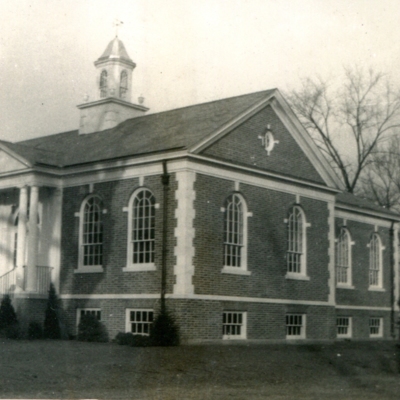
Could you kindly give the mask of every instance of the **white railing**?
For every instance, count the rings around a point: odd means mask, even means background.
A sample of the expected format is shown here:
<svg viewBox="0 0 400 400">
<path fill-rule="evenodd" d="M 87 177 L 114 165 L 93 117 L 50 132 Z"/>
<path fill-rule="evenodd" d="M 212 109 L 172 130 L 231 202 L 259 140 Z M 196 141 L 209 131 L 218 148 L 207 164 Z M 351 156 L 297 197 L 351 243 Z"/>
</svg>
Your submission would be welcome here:
<svg viewBox="0 0 400 400">
<path fill-rule="evenodd" d="M 16 285 L 17 276 L 16 272 L 16 268 L 14 268 L 1 276 L 0 277 L 0 295 L 8 294 L 16 289 Z"/>
<path fill-rule="evenodd" d="M 51 281 L 51 272 L 53 268 L 52 267 L 42 266 L 37 266 L 37 284 L 36 289 L 37 287 L 37 293 L 43 294 L 47 294 L 49 290 Z"/>
</svg>

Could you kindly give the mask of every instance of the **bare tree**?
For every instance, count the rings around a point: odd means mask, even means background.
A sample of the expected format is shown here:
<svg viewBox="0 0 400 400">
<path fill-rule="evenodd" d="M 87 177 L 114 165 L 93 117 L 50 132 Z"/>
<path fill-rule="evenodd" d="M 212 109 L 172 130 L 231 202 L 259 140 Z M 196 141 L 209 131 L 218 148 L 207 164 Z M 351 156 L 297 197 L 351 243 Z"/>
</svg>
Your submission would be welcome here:
<svg viewBox="0 0 400 400">
<path fill-rule="evenodd" d="M 371 161 L 364 170 L 360 178 L 360 185 L 358 191 L 360 195 L 371 200 L 377 204 L 388 209 L 400 211 L 400 137 L 396 135 L 391 137 L 388 141 L 378 144 L 375 151 L 371 155 Z"/>
<path fill-rule="evenodd" d="M 389 132 L 400 126 L 400 92 L 391 85 L 384 74 L 371 70 L 365 71 L 359 68 L 346 68 L 344 72 L 344 79 L 342 84 L 337 88 L 320 79 L 305 79 L 300 90 L 291 92 L 288 97 L 288 101 L 303 124 L 313 137 L 317 144 L 340 175 L 348 192 L 354 192 L 362 172 L 371 160 L 371 155 L 377 144 L 381 142 Z"/>
</svg>

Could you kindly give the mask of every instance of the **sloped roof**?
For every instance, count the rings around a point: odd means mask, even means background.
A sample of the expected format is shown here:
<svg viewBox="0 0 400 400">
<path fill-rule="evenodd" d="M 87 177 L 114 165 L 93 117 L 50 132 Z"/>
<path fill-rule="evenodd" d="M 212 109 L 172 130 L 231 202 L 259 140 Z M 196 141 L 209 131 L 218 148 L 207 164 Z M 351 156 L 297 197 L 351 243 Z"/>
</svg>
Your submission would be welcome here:
<svg viewBox="0 0 400 400">
<path fill-rule="evenodd" d="M 115 37 L 107 46 L 104 52 L 103 53 L 95 63 L 96 64 L 105 61 L 109 59 L 118 59 L 126 61 L 129 63 L 134 65 L 133 61 L 131 59 L 128 54 L 122 41 L 117 38 L 119 37 Z"/>
<path fill-rule="evenodd" d="M 338 206 L 343 205 L 352 207 L 354 209 L 358 209 L 361 213 L 362 211 L 366 212 L 371 211 L 381 213 L 383 213 L 397 217 L 396 219 L 400 219 L 400 215 L 396 212 L 388 210 L 382 207 L 377 205 L 371 201 L 357 196 L 351 193 L 345 192 L 336 194 L 336 202 Z"/>
<path fill-rule="evenodd" d="M 27 140 L 12 144 L 17 152 L 26 157 L 34 164 L 45 164 L 53 166 L 69 166 L 84 163 L 109 160 L 117 158 L 189 148 L 205 137 L 272 93 L 274 89 L 191 106 L 130 119 L 109 130 L 83 135 L 79 134 L 78 130 Z"/>
</svg>

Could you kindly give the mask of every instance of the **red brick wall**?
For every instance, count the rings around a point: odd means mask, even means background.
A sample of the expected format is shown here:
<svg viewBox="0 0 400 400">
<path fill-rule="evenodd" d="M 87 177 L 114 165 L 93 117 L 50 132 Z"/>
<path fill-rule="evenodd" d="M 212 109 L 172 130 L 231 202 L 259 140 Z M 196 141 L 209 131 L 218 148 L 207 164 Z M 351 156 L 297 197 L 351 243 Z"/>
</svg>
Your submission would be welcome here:
<svg viewBox="0 0 400 400">
<path fill-rule="evenodd" d="M 367 248 L 374 230 L 374 225 L 347 220 L 347 227 L 355 244 L 352 247 L 352 282 L 355 289 L 346 289 L 336 288 L 336 300 L 337 304 L 346 305 L 351 305 L 383 307 L 391 307 L 391 259 L 390 254 L 391 248 L 389 228 L 379 228 L 378 233 L 385 248 L 382 255 L 383 261 L 383 284 L 384 292 L 369 291 L 369 248 Z M 343 219 L 336 219 L 336 237 L 340 228 L 343 224 Z"/>
<path fill-rule="evenodd" d="M 391 339 L 391 324 L 390 311 L 357 310 L 348 310 L 338 309 L 336 312 L 337 316 L 343 316 L 352 318 L 352 338 L 360 340 L 370 340 L 369 327 L 369 318 L 383 318 L 383 339 Z"/>
<path fill-rule="evenodd" d="M 241 276 L 229 274 L 221 274 L 223 263 L 223 243 L 224 213 L 220 210 L 224 205 L 226 197 L 234 191 L 234 182 L 198 174 L 195 183 L 196 195 L 195 205 L 196 215 L 194 223 L 196 235 L 194 240 L 195 246 L 195 255 L 194 259 L 195 273 L 193 280 L 195 292 L 199 294 L 279 298 L 304 300 L 327 301 L 329 292 L 328 281 L 329 276 L 328 271 L 328 212 L 327 203 L 302 197 L 300 201 L 311 227 L 307 229 L 307 272 L 310 277 L 310 281 L 301 281 L 286 279 L 287 224 L 283 223 L 295 201 L 294 195 L 242 184 L 240 186 L 240 192 L 246 200 L 249 211 L 254 215 L 248 218 L 248 268 L 252 276 Z"/>
<path fill-rule="evenodd" d="M 258 168 L 304 179 L 324 184 L 324 182 L 309 160 L 280 120 L 270 106 L 268 106 L 208 148 L 202 153 L 205 155 L 232 162 L 236 164 L 248 165 Z M 279 140 L 279 144 L 276 144 L 272 152 L 268 156 L 258 136 L 264 134 L 268 123 L 271 125 L 275 140 Z"/>
<path fill-rule="evenodd" d="M 89 185 L 73 187 L 64 189 L 62 220 L 61 265 L 61 293 L 83 294 L 100 293 L 108 294 L 117 293 L 160 293 L 161 260 L 162 254 L 162 235 L 163 189 L 160 176 L 145 177 L 144 186 L 152 191 L 160 208 L 156 209 L 155 246 L 155 259 L 156 271 L 126 272 L 121 271 L 126 266 L 127 258 L 127 235 L 128 213 L 123 211 L 123 207 L 127 207 L 131 195 L 139 186 L 139 179 L 132 179 L 94 184 L 93 194 L 99 195 L 103 199 L 104 208 L 108 210 L 103 216 L 104 243 L 103 248 L 103 262 L 104 272 L 99 273 L 73 274 L 78 265 L 79 218 L 73 215 L 79 211 L 83 200 L 89 193 Z M 175 194 L 177 184 L 172 174 L 170 181 L 168 213 L 168 224 L 167 292 L 171 292 L 174 281 L 173 268 L 175 261 L 173 248 L 175 244 L 174 229 L 176 225 L 175 214 L 176 201 Z"/>
</svg>

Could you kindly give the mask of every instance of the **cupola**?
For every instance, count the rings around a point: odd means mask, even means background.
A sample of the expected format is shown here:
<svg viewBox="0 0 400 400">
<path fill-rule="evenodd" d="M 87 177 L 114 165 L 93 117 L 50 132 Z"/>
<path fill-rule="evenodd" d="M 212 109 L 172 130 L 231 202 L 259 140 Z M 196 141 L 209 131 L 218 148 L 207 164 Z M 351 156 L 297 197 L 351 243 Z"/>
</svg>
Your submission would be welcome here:
<svg viewBox="0 0 400 400">
<path fill-rule="evenodd" d="M 132 94 L 132 77 L 133 71 L 136 65 L 129 56 L 122 41 L 116 36 L 108 45 L 103 53 L 94 63 L 97 70 L 97 88 L 95 100 L 78 105 L 80 112 L 80 122 L 79 133 L 84 134 L 101 131 L 112 128 L 127 119 L 142 115 L 149 109 L 140 104 L 135 104 L 131 102 Z"/>
</svg>

